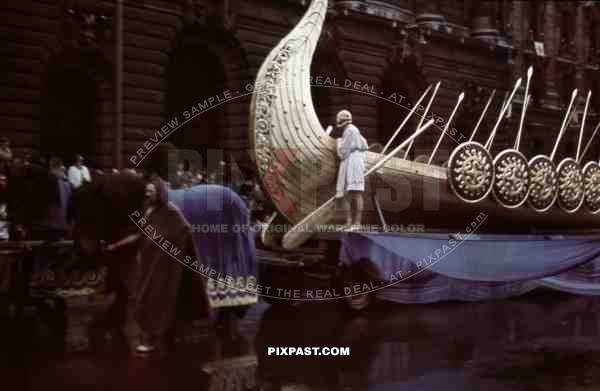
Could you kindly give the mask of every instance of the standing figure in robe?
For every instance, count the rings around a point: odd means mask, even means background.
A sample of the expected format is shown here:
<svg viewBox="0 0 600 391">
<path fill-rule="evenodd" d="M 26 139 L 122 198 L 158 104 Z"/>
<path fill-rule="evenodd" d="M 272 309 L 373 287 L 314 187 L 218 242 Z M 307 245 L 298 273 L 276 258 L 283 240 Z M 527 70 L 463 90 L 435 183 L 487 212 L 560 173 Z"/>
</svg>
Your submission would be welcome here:
<svg viewBox="0 0 600 391">
<path fill-rule="evenodd" d="M 73 228 L 75 247 L 83 259 L 98 259 L 107 265 L 106 293 L 115 293 L 113 302 L 107 312 L 102 314 L 91 326 L 94 338 L 103 339 L 104 333 L 109 330 L 121 342 L 131 343 L 140 330 L 143 338 L 135 351 L 146 353 L 159 350 L 173 340 L 177 317 L 184 315 L 191 321 L 212 317 L 204 277 L 186 268 L 186 257 L 198 259 L 190 225 L 175 206 L 168 202 L 166 184 L 159 178 L 153 178 L 152 185 L 140 177 L 126 172 L 103 176 L 75 190 L 70 200 L 69 210 Z M 186 303 L 187 314 L 178 311 L 177 305 L 180 300 Z M 189 274 L 189 286 L 184 289 L 183 274 Z"/>
<path fill-rule="evenodd" d="M 336 121 L 336 126 L 343 131 L 343 136 L 337 142 L 337 154 L 341 161 L 338 173 L 336 189 L 336 198 L 341 199 L 346 215 L 346 229 L 351 230 L 358 230 L 360 227 L 363 208 L 363 199 L 362 194 L 365 188 L 364 171 L 364 153 L 368 148 L 367 142 L 361 134 L 358 128 L 352 124 L 352 114 L 347 110 L 342 110 L 337 114 Z M 352 202 L 355 205 L 354 214 L 352 212 Z"/>
<path fill-rule="evenodd" d="M 147 202 L 144 213 L 147 224 L 145 234 L 141 236 L 133 279 L 135 288 L 133 315 L 142 332 L 142 340 L 135 350 L 140 353 L 149 353 L 157 349 L 164 349 L 169 336 L 174 330 L 176 314 L 183 315 L 178 312 L 178 300 L 184 300 L 187 305 L 186 310 L 190 311 L 191 320 L 210 317 L 210 308 L 204 279 L 201 275 L 185 269 L 184 257 L 198 258 L 198 253 L 193 241 L 191 226 L 178 207 L 168 200 L 167 185 L 161 178 L 155 177 L 147 184 L 146 191 Z M 185 295 L 180 294 L 185 272 L 192 275 Z M 152 236 L 146 234 L 152 231 Z"/>
</svg>

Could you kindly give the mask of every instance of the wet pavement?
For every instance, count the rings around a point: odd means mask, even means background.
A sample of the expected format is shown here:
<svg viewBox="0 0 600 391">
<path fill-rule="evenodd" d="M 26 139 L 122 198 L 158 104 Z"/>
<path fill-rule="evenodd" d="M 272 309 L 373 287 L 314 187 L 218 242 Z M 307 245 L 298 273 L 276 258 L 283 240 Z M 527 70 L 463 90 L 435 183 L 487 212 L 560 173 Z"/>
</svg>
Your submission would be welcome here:
<svg viewBox="0 0 600 391">
<path fill-rule="evenodd" d="M 95 345 L 87 336 L 90 318 L 104 307 L 91 299 L 78 299 L 67 302 L 66 318 L 52 319 L 54 309 L 50 303 L 45 314 L 28 310 L 24 323 L 17 325 L 10 323 L 1 312 L 0 377 L 7 390 L 165 390 L 189 388 L 196 390 L 420 390 L 598 390 L 600 386 L 600 299 L 540 291 L 516 299 L 479 303 L 444 303 L 428 305 L 405 305 L 381 303 L 367 313 L 355 314 L 347 312 L 339 301 L 279 307 L 262 304 L 253 306 L 239 325 L 240 335 L 234 340 L 219 337 L 204 323 L 183 329 L 172 351 L 165 356 L 147 359 L 131 355 L 124 344 L 109 339 Z M 276 356 L 267 354 L 268 347 L 350 347 L 350 356 Z"/>
</svg>

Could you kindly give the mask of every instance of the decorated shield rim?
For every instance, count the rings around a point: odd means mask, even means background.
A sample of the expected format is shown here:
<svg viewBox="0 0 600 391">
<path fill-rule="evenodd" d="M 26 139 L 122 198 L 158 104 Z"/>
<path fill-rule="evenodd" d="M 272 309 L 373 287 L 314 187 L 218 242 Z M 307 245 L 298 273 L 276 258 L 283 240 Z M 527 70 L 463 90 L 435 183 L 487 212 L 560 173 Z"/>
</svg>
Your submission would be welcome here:
<svg viewBox="0 0 600 391">
<path fill-rule="evenodd" d="M 497 177 L 492 185 L 492 193 L 496 201 L 501 205 L 506 208 L 510 209 L 514 209 L 519 207 L 523 205 L 528 199 L 531 187 L 530 186 L 530 176 L 528 176 L 527 183 L 527 191 L 525 195 L 521 201 L 517 204 L 513 205 L 506 204 L 496 195 L 495 186 Z M 507 149 L 502 151 L 495 157 L 493 161 L 494 167 L 494 174 L 496 174 L 496 165 L 499 160 L 505 155 L 509 153 L 514 153 L 519 155 L 523 160 L 526 163 L 528 171 L 530 168 L 529 163 L 526 158 L 524 154 L 517 150 L 513 149 Z"/>
<path fill-rule="evenodd" d="M 600 165 L 598 162 L 594 161 L 588 161 L 584 166 L 581 171 L 584 178 L 585 178 L 585 174 L 588 169 L 593 165 L 595 165 L 600 171 Z M 586 197 L 585 196 L 585 184 L 584 187 L 584 202 L 585 208 L 590 214 L 594 215 L 600 213 L 600 206 L 598 209 L 594 210 L 590 208 L 587 202 L 585 202 Z"/>
<path fill-rule="evenodd" d="M 448 181 L 452 190 L 456 197 L 467 203 L 472 203 L 472 204 L 480 202 L 485 199 L 489 195 L 492 190 L 494 184 L 495 178 L 495 169 L 493 163 L 493 159 L 490 153 L 485 148 L 481 143 L 473 141 L 469 141 L 460 144 L 453 150 L 448 160 L 447 173 Z M 476 200 L 472 200 L 464 198 L 457 190 L 454 185 L 453 177 L 451 171 L 452 164 L 454 160 L 457 153 L 468 145 L 474 145 L 480 147 L 484 150 L 492 164 L 492 177 L 491 184 L 484 194 Z"/>
<path fill-rule="evenodd" d="M 558 196 L 558 185 L 554 194 L 553 199 L 547 207 L 541 209 L 536 207 L 532 204 L 530 194 L 531 196 L 531 191 L 529 191 L 527 202 L 529 206 L 533 209 L 538 212 L 545 212 L 551 209 L 554 205 Z M 556 166 L 552 160 L 546 155 L 541 155 L 541 154 L 533 157 L 529 160 L 528 165 L 530 169 L 532 165 L 535 160 L 543 159 L 548 161 L 552 166 L 556 173 Z M 531 187 L 531 181 L 530 184 Z"/>
<path fill-rule="evenodd" d="M 557 198 L 559 207 L 565 212 L 570 214 L 575 213 L 582 207 L 584 201 L 585 195 L 584 189 L 582 189 L 582 195 L 579 200 L 578 204 L 575 208 L 571 209 L 566 208 L 561 201 L 560 195 Z M 574 163 L 579 169 L 582 176 L 583 176 L 583 172 L 578 162 L 572 157 L 569 157 L 562 160 L 558 165 L 556 169 L 557 175 L 560 178 L 560 172 L 563 167 L 568 163 Z M 557 195 L 561 192 L 558 190 Z"/>
</svg>

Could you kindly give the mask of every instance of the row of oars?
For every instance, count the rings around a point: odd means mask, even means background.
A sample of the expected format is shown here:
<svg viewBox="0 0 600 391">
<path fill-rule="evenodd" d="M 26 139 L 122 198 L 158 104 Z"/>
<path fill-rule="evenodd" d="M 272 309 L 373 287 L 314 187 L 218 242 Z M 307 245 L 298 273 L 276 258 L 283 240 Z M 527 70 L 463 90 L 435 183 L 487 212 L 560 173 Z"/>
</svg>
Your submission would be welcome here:
<svg viewBox="0 0 600 391">
<path fill-rule="evenodd" d="M 529 89 L 533 72 L 531 66 L 528 70 L 523 103 L 517 135 L 513 147 L 502 151 L 493 159 L 490 150 L 502 120 L 522 82 L 521 77 L 517 80 L 510 94 L 501 107 L 500 112 L 490 135 L 484 145 L 473 140 L 494 97 L 495 89 L 491 94 L 469 140 L 454 149 L 448 162 L 448 178 L 450 186 L 456 195 L 465 202 L 474 203 L 482 201 L 492 193 L 497 202 L 507 208 L 517 208 L 527 202 L 531 208 L 539 212 L 546 212 L 558 201 L 559 207 L 568 213 L 574 213 L 584 204 L 591 213 L 600 213 L 600 165 L 594 161 L 589 161 L 581 170 L 581 162 L 598 131 L 599 123 L 581 154 L 581 146 L 591 94 L 588 92 L 579 135 L 576 158 L 565 158 L 556 166 L 554 162 L 559 144 L 568 126 L 577 92 L 574 90 L 551 154 L 534 156 L 529 162 L 520 150 L 520 142 L 523 131 L 525 116 L 530 100 Z M 426 164 L 431 164 L 464 97 L 462 92 Z M 438 81 L 416 129 L 421 128 L 440 86 Z M 383 149 L 382 154 L 386 152 L 400 131 L 408 121 L 413 111 L 405 119 Z M 414 107 L 418 107 L 431 88 L 431 85 L 422 95 Z M 414 142 L 413 136 L 404 154 L 405 160 Z"/>
<path fill-rule="evenodd" d="M 581 146 L 591 95 L 590 91 L 587 96 L 580 129 L 576 156 L 565 158 L 556 166 L 554 162 L 559 144 L 564 135 L 571 117 L 573 107 L 578 91 L 574 90 L 551 154 L 534 156 L 529 162 L 519 150 L 526 111 L 530 101 L 529 88 L 532 75 L 531 66 L 528 70 L 523 104 L 518 131 L 513 148 L 504 150 L 493 159 L 490 150 L 500 124 L 522 80 L 518 78 L 509 97 L 502 106 L 496 123 L 485 145 L 472 141 L 493 98 L 493 91 L 469 140 L 455 148 L 450 157 L 448 164 L 448 179 L 453 192 L 465 202 L 476 203 L 486 198 L 491 192 L 498 203 L 507 208 L 517 208 L 527 202 L 531 208 L 539 212 L 546 212 L 558 201 L 559 207 L 567 213 L 574 213 L 584 205 L 590 213 L 600 213 L 600 165 L 594 161 L 590 161 L 581 169 L 581 163 L 600 127 L 599 123 L 582 153 Z"/>
</svg>

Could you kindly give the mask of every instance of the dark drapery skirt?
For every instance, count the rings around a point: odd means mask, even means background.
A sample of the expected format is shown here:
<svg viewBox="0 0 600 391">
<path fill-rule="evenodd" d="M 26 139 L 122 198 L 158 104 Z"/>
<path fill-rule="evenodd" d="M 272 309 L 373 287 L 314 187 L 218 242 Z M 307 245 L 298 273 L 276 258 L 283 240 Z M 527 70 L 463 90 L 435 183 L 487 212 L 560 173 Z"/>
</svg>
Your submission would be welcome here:
<svg viewBox="0 0 600 391">
<path fill-rule="evenodd" d="M 132 278 L 135 289 L 133 293 L 135 299 L 134 316 L 144 333 L 155 338 L 161 338 L 173 325 L 176 314 L 178 298 L 187 302 L 186 308 L 192 313 L 186 314 L 186 318 L 200 319 L 208 317 L 210 312 L 204 279 L 201 275 L 193 274 L 191 288 L 185 298 L 179 295 L 181 286 L 182 278 L 186 266 L 184 262 L 186 256 L 197 256 L 196 251 L 188 225 L 181 213 L 174 205 L 168 204 L 154 211 L 145 226 L 136 261 L 134 274 Z"/>
</svg>

